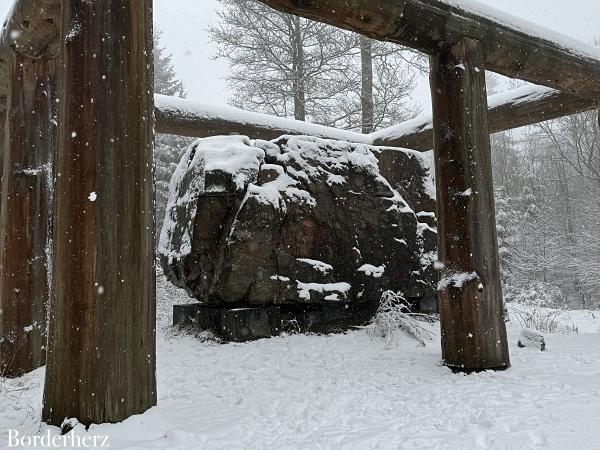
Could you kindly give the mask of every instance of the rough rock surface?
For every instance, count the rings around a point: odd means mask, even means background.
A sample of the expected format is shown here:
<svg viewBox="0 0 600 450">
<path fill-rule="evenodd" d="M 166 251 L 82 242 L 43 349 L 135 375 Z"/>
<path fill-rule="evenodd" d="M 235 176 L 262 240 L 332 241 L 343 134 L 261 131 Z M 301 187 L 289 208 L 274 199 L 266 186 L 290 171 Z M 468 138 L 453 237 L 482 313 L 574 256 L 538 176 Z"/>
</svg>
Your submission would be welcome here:
<svg viewBox="0 0 600 450">
<path fill-rule="evenodd" d="M 409 298 L 415 299 L 435 296 L 434 274 L 431 266 L 435 259 L 435 201 L 432 197 L 433 187 L 426 158 L 417 152 L 372 147 L 307 137 L 283 137 L 275 141 L 253 141 L 241 136 L 202 139 L 194 143 L 183 157 L 171 182 L 171 193 L 159 246 L 162 265 L 168 278 L 201 302 L 217 306 L 314 303 L 329 301 L 378 301 L 384 290 L 402 291 Z"/>
</svg>

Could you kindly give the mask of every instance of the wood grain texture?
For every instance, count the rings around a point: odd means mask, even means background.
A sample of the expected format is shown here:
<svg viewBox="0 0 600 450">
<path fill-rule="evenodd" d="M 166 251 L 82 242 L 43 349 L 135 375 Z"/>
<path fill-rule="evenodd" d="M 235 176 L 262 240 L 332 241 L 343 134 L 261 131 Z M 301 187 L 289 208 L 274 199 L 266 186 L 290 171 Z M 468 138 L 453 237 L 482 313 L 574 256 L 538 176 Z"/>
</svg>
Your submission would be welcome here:
<svg viewBox="0 0 600 450">
<path fill-rule="evenodd" d="M 56 176 L 53 257 L 53 291 L 51 297 L 48 358 L 44 394 L 43 421 L 60 426 L 65 417 L 77 417 L 83 424 L 117 422 L 144 411 L 156 404 L 155 346 L 155 280 L 153 194 L 152 0 L 63 0 L 62 20 L 64 45 L 58 78 L 60 97 L 58 149 L 56 161 Z"/>
<path fill-rule="evenodd" d="M 447 365 L 458 370 L 471 371 L 508 368 L 510 364 L 505 325 L 503 319 L 503 303 L 495 219 L 495 210 L 489 135 L 487 124 L 487 103 L 485 78 L 483 48 L 477 41 L 466 38 L 431 59 L 431 88 L 433 101 L 438 233 L 438 258 L 444 266 L 438 290 L 442 333 L 442 356 Z"/>
<path fill-rule="evenodd" d="M 55 104 L 53 76 L 55 71 L 54 60 L 28 58 L 14 51 L 11 57 L 9 108 L 2 180 L 0 221 L 0 372 L 7 376 L 17 376 L 39 367 L 45 363 L 46 331 L 46 314 L 49 290 L 48 275 L 48 247 L 50 240 L 50 219 L 52 184 L 52 158 L 55 146 L 55 127 L 52 121 L 52 114 Z"/>
<path fill-rule="evenodd" d="M 2 191 L 2 181 L 3 173 L 4 159 L 6 144 L 5 140 L 6 136 L 7 121 L 7 117 L 6 110 L 0 110 L 0 196 Z M 1 213 L 1 200 L 0 202 L 0 215 Z"/>
<path fill-rule="evenodd" d="M 60 0 L 19 0 L 14 3 L 11 15 L 7 18 L 0 34 L 0 109 L 5 108 L 8 94 L 9 68 L 9 61 L 12 50 L 16 50 L 20 53 L 35 59 L 45 56 L 49 59 L 53 58 L 58 53 L 58 45 L 57 38 L 59 33 L 60 13 Z"/>
<path fill-rule="evenodd" d="M 263 3 L 286 13 L 295 14 L 359 33 L 375 39 L 393 42 L 422 51 L 430 55 L 436 54 L 444 47 L 467 37 L 481 41 L 485 53 L 484 61 L 486 69 L 511 77 L 569 92 L 588 98 L 600 99 L 600 60 L 579 53 L 559 43 L 537 37 L 498 21 L 469 12 L 441 0 L 404 0 L 400 1 L 378 0 L 258 0 Z"/>
</svg>

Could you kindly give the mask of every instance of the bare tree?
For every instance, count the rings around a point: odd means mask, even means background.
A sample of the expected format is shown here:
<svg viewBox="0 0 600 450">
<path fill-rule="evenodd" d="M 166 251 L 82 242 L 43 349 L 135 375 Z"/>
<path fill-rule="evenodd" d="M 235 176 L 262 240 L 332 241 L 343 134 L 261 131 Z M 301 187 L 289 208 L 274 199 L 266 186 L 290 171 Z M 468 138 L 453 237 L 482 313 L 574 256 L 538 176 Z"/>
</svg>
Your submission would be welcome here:
<svg viewBox="0 0 600 450">
<path fill-rule="evenodd" d="M 361 111 L 362 133 L 367 134 L 373 132 L 375 128 L 374 90 L 373 75 L 373 41 L 367 37 L 360 35 L 361 64 Z"/>
<path fill-rule="evenodd" d="M 579 176 L 600 187 L 600 136 L 599 113 L 594 111 L 566 117 L 547 123 L 540 124 L 541 129 L 549 139 L 554 150 L 561 160 L 570 166 Z"/>
<path fill-rule="evenodd" d="M 425 60 L 422 55 L 392 44 L 375 41 L 320 23 L 274 11 L 252 0 L 220 0 L 223 6 L 219 14 L 219 23 L 209 28 L 213 41 L 220 47 L 215 57 L 227 59 L 233 69 L 227 80 L 234 93 L 231 102 L 237 107 L 344 128 L 370 132 L 377 128 L 403 121 L 414 116 L 417 110 L 409 96 L 414 86 L 414 70 L 425 70 Z"/>
<path fill-rule="evenodd" d="M 503 276 L 508 299 L 546 302 L 581 308 L 592 308 L 600 305 L 598 290 L 600 275 L 600 240 L 597 231 L 600 221 L 600 132 L 595 111 L 543 123 L 524 132 L 518 131 L 509 135 L 505 133 L 494 137 L 493 161 L 498 203 L 498 220 Z"/>
<path fill-rule="evenodd" d="M 343 90 L 343 84 L 337 82 L 337 78 L 347 70 L 345 59 L 353 45 L 353 37 L 349 34 L 330 26 L 275 11 L 253 0 L 220 0 L 223 6 L 219 14 L 219 23 L 208 28 L 213 40 L 219 47 L 215 57 L 226 58 L 231 66 L 231 72 L 227 79 L 234 93 L 231 103 L 244 109 L 259 111 L 275 115 L 305 120 L 313 115 L 328 98 Z"/>
<path fill-rule="evenodd" d="M 340 81 L 345 87 L 345 91 L 329 99 L 329 109 L 322 109 L 323 115 L 316 118 L 319 123 L 346 129 L 360 130 L 365 134 L 380 128 L 400 123 L 414 117 L 420 112 L 420 108 L 412 99 L 411 94 L 415 87 L 416 72 L 428 70 L 423 65 L 425 59 L 422 55 L 394 44 L 377 41 L 356 35 L 353 53 L 349 57 L 350 64 Z M 354 57 L 354 51 L 358 56 Z"/>
<path fill-rule="evenodd" d="M 561 211 L 556 220 L 562 224 L 563 238 L 561 245 L 561 262 L 557 267 L 558 277 L 571 287 L 568 293 L 578 299 L 581 307 L 585 308 L 589 306 L 589 302 L 595 294 L 595 282 L 590 280 L 590 274 L 594 280 L 599 274 L 593 270 L 598 266 L 594 262 L 600 255 L 596 252 L 592 258 L 587 257 L 597 241 L 589 231 L 598 227 L 600 220 L 598 196 L 600 192 L 600 131 L 597 112 L 590 112 L 559 119 L 550 123 L 539 125 L 547 141 L 549 159 L 554 167 L 553 178 Z"/>
</svg>

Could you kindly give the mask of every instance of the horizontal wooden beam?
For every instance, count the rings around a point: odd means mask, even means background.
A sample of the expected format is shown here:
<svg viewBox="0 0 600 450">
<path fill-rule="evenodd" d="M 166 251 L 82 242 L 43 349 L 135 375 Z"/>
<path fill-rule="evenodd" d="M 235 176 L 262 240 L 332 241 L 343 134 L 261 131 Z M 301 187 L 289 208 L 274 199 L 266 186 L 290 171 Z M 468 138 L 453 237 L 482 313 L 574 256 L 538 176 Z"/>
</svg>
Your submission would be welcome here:
<svg viewBox="0 0 600 450">
<path fill-rule="evenodd" d="M 426 115 L 376 132 L 368 135 L 300 121 L 245 111 L 229 106 L 198 102 L 155 94 L 156 132 L 198 138 L 218 135 L 239 134 L 246 135 L 254 139 L 273 139 L 286 134 L 315 136 L 327 139 L 342 140 L 379 146 L 406 148 L 421 151 L 431 150 L 433 146 L 433 129 L 431 115 Z M 489 128 L 492 133 L 500 132 L 598 108 L 597 101 L 582 98 L 540 86 L 528 86 L 489 97 Z"/>
<path fill-rule="evenodd" d="M 466 2 L 459 0 L 352 0 L 306 0 L 300 3 L 295 0 L 258 0 L 279 10 L 322 21 L 378 39 L 391 41 L 432 54 L 450 42 L 455 42 L 465 35 L 483 42 L 486 55 L 486 68 L 511 77 L 521 78 L 535 83 L 578 94 L 582 97 L 600 99 L 600 50 L 576 41 L 473 1 Z M 17 0 L 0 34 L 0 111 L 6 108 L 9 50 L 13 48 L 30 57 L 36 58 L 43 54 L 56 52 L 53 46 L 58 35 L 58 15 L 60 11 L 60 0 Z"/>
<path fill-rule="evenodd" d="M 197 138 L 221 135 L 242 134 L 254 139 L 275 139 L 285 134 L 304 135 L 309 135 L 328 139 L 343 140 L 361 143 L 371 143 L 368 135 L 333 128 L 301 121 L 246 111 L 225 105 L 217 105 L 208 103 L 191 101 L 183 99 L 156 94 L 155 101 L 156 132 Z"/>
<path fill-rule="evenodd" d="M 488 115 L 488 126 L 490 133 L 496 133 L 595 109 L 599 106 L 597 101 L 578 97 L 571 94 L 540 86 L 527 86 L 491 96 L 488 99 L 489 110 Z M 426 115 L 389 128 L 378 131 L 371 135 L 373 144 L 379 146 L 400 147 L 423 151 L 427 151 L 433 149 L 433 125 L 431 115 Z"/>
<path fill-rule="evenodd" d="M 258 0 L 274 8 L 324 22 L 378 39 L 394 42 L 432 54 L 439 52 L 441 48 L 466 36 L 483 42 L 486 58 L 486 68 L 510 77 L 520 78 L 534 83 L 577 94 L 583 97 L 600 99 L 600 50 L 474 1 L 454 0 L 321 0 Z M 17 0 L 0 36 L 0 110 L 5 108 L 8 76 L 8 49 L 12 47 L 29 56 L 34 58 L 49 50 L 58 35 L 57 16 L 60 9 L 60 0 Z"/>
<path fill-rule="evenodd" d="M 376 39 L 388 41 L 419 50 L 432 55 L 457 42 L 463 37 L 468 37 L 482 42 L 486 69 L 508 76 L 591 98 L 600 99 L 600 49 L 587 45 L 472 0 L 302 0 L 258 0 L 267 5 L 284 12 L 301 16 L 360 33 Z"/>
<path fill-rule="evenodd" d="M 428 115 L 367 135 L 299 121 L 250 112 L 227 106 L 202 103 L 160 95 L 155 95 L 156 132 L 160 133 L 194 137 L 207 137 L 217 135 L 240 134 L 256 139 L 274 139 L 285 134 L 306 134 L 328 139 L 342 140 L 379 146 L 407 148 L 422 151 L 427 151 L 433 148 L 433 132 L 432 117 Z M 492 133 L 504 131 L 597 108 L 597 101 L 581 98 L 542 86 L 527 86 L 488 97 L 489 111 L 489 128 Z"/>
</svg>

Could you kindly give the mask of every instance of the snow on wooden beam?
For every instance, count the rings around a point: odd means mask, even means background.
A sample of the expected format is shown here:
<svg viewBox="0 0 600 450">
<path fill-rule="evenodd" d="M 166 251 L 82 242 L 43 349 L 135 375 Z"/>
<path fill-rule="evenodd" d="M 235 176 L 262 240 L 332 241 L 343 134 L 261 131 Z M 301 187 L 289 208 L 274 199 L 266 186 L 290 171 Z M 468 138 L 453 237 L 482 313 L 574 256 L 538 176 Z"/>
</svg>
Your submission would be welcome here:
<svg viewBox="0 0 600 450">
<path fill-rule="evenodd" d="M 307 0 L 300 2 L 296 0 L 258 0 L 263 3 L 283 12 L 294 14 L 360 33 L 376 39 L 389 41 L 419 50 L 431 55 L 438 53 L 441 49 L 466 37 L 479 40 L 482 44 L 486 69 L 511 77 L 523 79 L 538 84 L 600 100 L 600 50 L 472 0 Z"/>
<path fill-rule="evenodd" d="M 368 135 L 333 128 L 301 121 L 246 111 L 225 105 L 218 105 L 201 102 L 197 102 L 156 94 L 155 101 L 156 131 L 160 133 L 194 137 L 207 137 L 219 135 L 242 134 L 254 139 L 274 139 L 286 134 L 307 135 L 329 139 L 342 140 L 360 143 L 371 143 Z"/>
<path fill-rule="evenodd" d="M 156 94 L 155 99 L 156 131 L 159 133 L 201 138 L 218 135 L 239 134 L 258 139 L 273 139 L 286 134 L 299 134 L 380 146 L 407 148 L 420 151 L 432 150 L 433 144 L 433 128 L 431 115 L 425 115 L 373 133 L 368 135 L 300 121 L 251 112 L 228 106 L 188 100 Z M 598 108 L 598 102 L 540 86 L 526 86 L 514 90 L 490 96 L 488 100 L 489 108 L 488 116 L 490 133 L 496 133 Z"/>
<path fill-rule="evenodd" d="M 157 94 L 155 97 L 156 131 L 160 133 L 194 137 L 207 137 L 217 135 L 240 134 L 259 139 L 274 139 L 285 134 L 297 134 L 310 135 L 328 139 L 342 140 L 379 146 L 407 148 L 422 151 L 427 151 L 433 149 L 433 127 L 431 115 L 426 115 L 367 135 L 305 122 L 245 111 L 228 106 L 186 100 Z M 498 94 L 489 97 L 488 127 L 492 134 L 597 108 L 597 101 L 582 98 L 541 86 L 524 86 L 524 87 Z"/>
<path fill-rule="evenodd" d="M 488 126 L 490 133 L 496 133 L 590 110 L 597 108 L 598 101 L 583 98 L 542 86 L 531 85 L 490 96 L 488 100 L 489 109 L 488 114 Z M 426 115 L 376 132 L 371 135 L 373 144 L 378 146 L 399 147 L 408 148 L 421 151 L 427 151 L 433 149 L 433 124 L 431 115 Z"/>
</svg>

